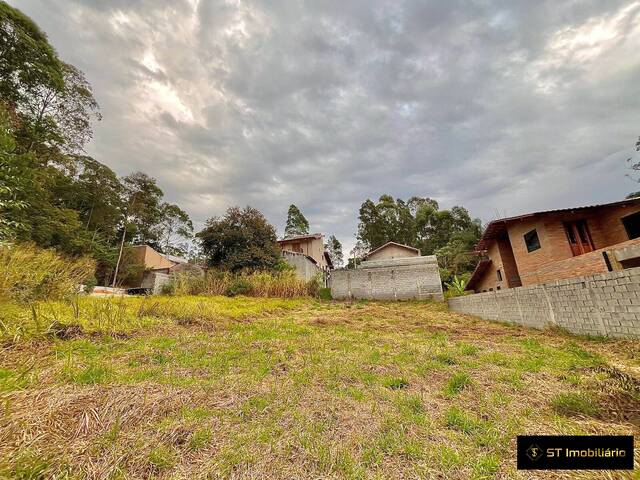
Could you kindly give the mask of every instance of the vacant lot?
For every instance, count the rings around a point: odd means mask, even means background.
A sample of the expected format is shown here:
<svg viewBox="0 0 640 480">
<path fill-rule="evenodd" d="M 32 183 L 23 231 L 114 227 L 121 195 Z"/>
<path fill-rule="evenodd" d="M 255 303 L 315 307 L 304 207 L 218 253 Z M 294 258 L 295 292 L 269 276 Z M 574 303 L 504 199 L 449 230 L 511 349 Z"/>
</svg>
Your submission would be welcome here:
<svg viewBox="0 0 640 480">
<path fill-rule="evenodd" d="M 515 436 L 519 433 L 636 434 L 640 423 L 638 384 L 640 342 L 583 339 L 552 331 L 543 332 L 487 322 L 448 312 L 443 304 L 413 303 L 323 303 L 314 301 L 183 297 L 138 299 L 81 299 L 71 303 L 42 304 L 33 309 L 14 305 L 1 305 L 3 345 L 0 351 L 0 477 L 17 478 L 241 478 L 532 478 L 515 470 Z M 555 475 L 576 478 L 575 471 Z"/>
</svg>

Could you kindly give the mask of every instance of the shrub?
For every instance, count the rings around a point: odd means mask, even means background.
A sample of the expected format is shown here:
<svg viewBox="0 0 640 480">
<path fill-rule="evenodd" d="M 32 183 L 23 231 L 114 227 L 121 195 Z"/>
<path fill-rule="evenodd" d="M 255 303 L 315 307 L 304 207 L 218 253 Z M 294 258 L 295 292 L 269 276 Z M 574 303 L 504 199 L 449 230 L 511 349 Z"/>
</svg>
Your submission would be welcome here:
<svg viewBox="0 0 640 480">
<path fill-rule="evenodd" d="M 315 296 L 318 289 L 318 283 L 316 279 L 306 282 L 297 278 L 295 272 L 290 270 L 271 272 L 252 272 L 234 273 L 212 270 L 209 270 L 204 277 L 185 274 L 176 275 L 173 280 L 174 293 L 178 295 L 225 295 L 229 296 L 244 295 L 259 297 L 269 297 L 292 298 L 306 296 Z"/>
<path fill-rule="evenodd" d="M 331 288 L 320 288 L 318 292 L 318 297 L 322 300 L 332 300 Z"/>
<path fill-rule="evenodd" d="M 161 295 L 173 295 L 175 290 L 175 287 L 173 283 L 166 283 L 161 286 L 160 291 Z"/>
<path fill-rule="evenodd" d="M 95 270 L 95 262 L 88 257 L 72 258 L 61 255 L 53 250 L 42 249 L 28 244 L 21 245 L 0 245 L 0 296 L 20 302 L 28 302 L 47 299 L 60 299 L 78 292 L 79 286 L 92 278 Z"/>
<path fill-rule="evenodd" d="M 451 297 L 462 296 L 468 293 L 465 291 L 467 283 L 464 279 L 460 279 L 456 274 L 451 282 L 445 282 L 445 286 L 448 288 L 444 295 L 448 298 Z"/>
<path fill-rule="evenodd" d="M 227 288 L 225 292 L 226 296 L 233 297 L 239 295 L 248 295 L 252 292 L 253 288 L 251 283 L 245 278 L 238 278 L 231 283 Z"/>
</svg>

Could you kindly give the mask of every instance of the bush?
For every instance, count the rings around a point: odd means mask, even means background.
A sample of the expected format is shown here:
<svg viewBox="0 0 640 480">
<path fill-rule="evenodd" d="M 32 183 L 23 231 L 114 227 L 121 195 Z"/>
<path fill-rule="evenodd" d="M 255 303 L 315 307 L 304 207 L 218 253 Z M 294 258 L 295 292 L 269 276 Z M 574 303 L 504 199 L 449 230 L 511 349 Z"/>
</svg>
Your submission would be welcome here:
<svg viewBox="0 0 640 480">
<path fill-rule="evenodd" d="M 467 294 L 466 290 L 467 282 L 463 279 L 459 278 L 456 274 L 451 282 L 445 282 L 445 286 L 447 287 L 447 291 L 445 293 L 445 297 L 447 298 L 459 296 L 463 296 Z"/>
<path fill-rule="evenodd" d="M 173 279 L 174 293 L 178 295 L 225 295 L 229 296 L 244 295 L 259 297 L 268 297 L 291 298 L 306 296 L 316 296 L 318 288 L 318 283 L 315 279 L 309 282 L 298 279 L 294 271 L 256 272 L 233 273 L 213 270 L 209 270 L 204 277 L 185 274 L 176 275 Z"/>
<path fill-rule="evenodd" d="M 88 257 L 72 258 L 61 255 L 53 250 L 42 249 L 28 244 L 22 245 L 0 245 L 0 297 L 21 302 L 28 302 L 49 299 L 60 299 L 78 292 L 79 286 L 93 278 L 96 263 Z"/>
<path fill-rule="evenodd" d="M 173 295 L 175 290 L 175 287 L 173 283 L 166 283 L 161 286 L 160 291 L 161 295 Z"/>
<path fill-rule="evenodd" d="M 322 300 L 332 300 L 331 288 L 320 288 L 318 293 L 318 297 Z"/>
<path fill-rule="evenodd" d="M 253 288 L 251 283 L 245 278 L 238 278 L 231 283 L 227 288 L 225 292 L 225 295 L 232 297 L 239 295 L 248 295 L 252 292 Z"/>
</svg>

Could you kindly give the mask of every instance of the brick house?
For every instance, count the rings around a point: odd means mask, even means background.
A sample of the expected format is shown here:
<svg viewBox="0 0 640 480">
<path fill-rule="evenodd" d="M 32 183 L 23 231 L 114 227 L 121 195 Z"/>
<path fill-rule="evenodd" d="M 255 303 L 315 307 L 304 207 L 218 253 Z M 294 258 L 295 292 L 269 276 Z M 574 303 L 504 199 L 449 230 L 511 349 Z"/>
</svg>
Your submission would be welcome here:
<svg viewBox="0 0 640 480">
<path fill-rule="evenodd" d="M 420 250 L 410 246 L 390 241 L 366 254 L 363 258 L 364 261 L 383 260 L 388 260 L 398 258 L 417 257 L 421 255 Z"/>
<path fill-rule="evenodd" d="M 479 261 L 467 285 L 468 290 L 482 292 L 549 282 L 640 266 L 640 198 L 606 204 L 538 212 L 496 220 L 489 223 L 476 247 L 477 251 L 481 252 L 487 257 Z"/>
<path fill-rule="evenodd" d="M 294 267 L 299 278 L 306 280 L 310 280 L 319 273 L 326 277 L 326 273 L 333 268 L 332 260 L 329 255 L 325 250 L 324 240 L 324 236 L 318 232 L 313 234 L 299 235 L 285 238 L 277 242 L 281 250 L 282 255 L 285 261 Z"/>
</svg>

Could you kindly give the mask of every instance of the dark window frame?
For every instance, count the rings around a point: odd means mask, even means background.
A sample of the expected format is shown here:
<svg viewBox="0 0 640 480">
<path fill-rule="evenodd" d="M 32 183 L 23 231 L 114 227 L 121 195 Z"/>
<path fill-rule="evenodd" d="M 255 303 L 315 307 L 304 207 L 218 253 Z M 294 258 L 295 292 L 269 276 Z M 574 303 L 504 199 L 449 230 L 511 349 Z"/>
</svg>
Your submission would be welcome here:
<svg viewBox="0 0 640 480">
<path fill-rule="evenodd" d="M 628 238 L 630 240 L 637 238 L 640 238 L 640 212 L 635 212 L 621 218 L 621 223 L 622 223 Z M 636 225 L 630 225 L 631 220 L 632 221 L 636 222 Z M 634 237 L 633 229 L 637 233 Z"/>
<path fill-rule="evenodd" d="M 531 253 L 537 250 L 541 249 L 541 244 L 537 233 L 537 229 L 534 228 L 523 235 L 523 237 L 528 253 Z"/>
<path fill-rule="evenodd" d="M 496 272 L 498 281 L 502 282 L 503 280 L 503 278 L 502 273 L 500 269 L 497 269 Z"/>
</svg>

